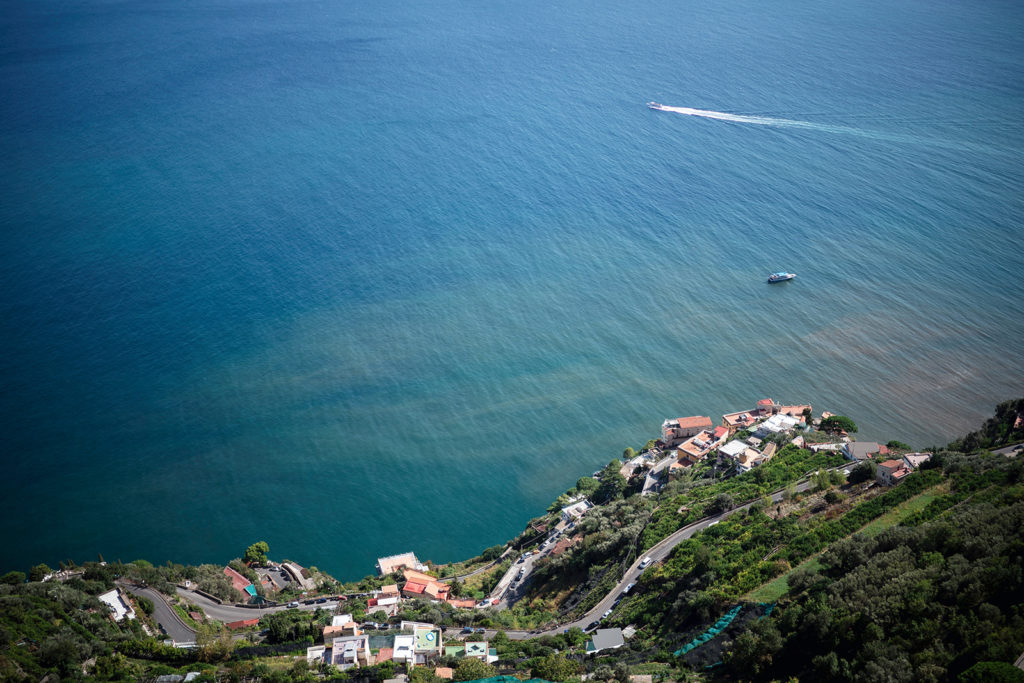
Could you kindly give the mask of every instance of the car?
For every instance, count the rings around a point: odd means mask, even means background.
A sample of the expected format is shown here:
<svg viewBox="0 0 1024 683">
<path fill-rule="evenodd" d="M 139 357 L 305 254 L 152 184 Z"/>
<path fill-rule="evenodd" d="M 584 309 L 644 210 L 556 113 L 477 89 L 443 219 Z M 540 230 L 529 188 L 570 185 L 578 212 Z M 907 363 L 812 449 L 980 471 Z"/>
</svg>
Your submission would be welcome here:
<svg viewBox="0 0 1024 683">
<path fill-rule="evenodd" d="M 287 604 L 288 609 L 289 608 L 298 608 L 300 603 L 296 601 L 292 601 Z"/>
<path fill-rule="evenodd" d="M 595 620 L 589 624 L 584 628 L 584 632 L 589 632 L 597 628 L 600 624 L 600 620 Z"/>
<path fill-rule="evenodd" d="M 472 627 L 466 626 L 461 631 L 462 634 L 470 634 L 474 633 L 474 629 Z"/>
<path fill-rule="evenodd" d="M 652 558 L 648 556 L 644 558 L 641 562 L 639 566 L 640 569 L 644 569 L 649 566 L 652 562 Z"/>
<path fill-rule="evenodd" d="M 629 593 L 631 589 L 635 587 L 635 582 L 630 582 L 624 589 L 622 593 L 624 594 L 624 595 Z"/>
<path fill-rule="evenodd" d="M 605 619 L 611 615 L 613 610 L 611 609 L 607 609 L 602 615 L 601 620 Z"/>
<path fill-rule="evenodd" d="M 328 599 L 326 598 L 320 598 L 315 601 L 316 604 L 322 604 L 328 602 Z"/>
<path fill-rule="evenodd" d="M 486 633 L 486 629 L 481 627 L 479 628 L 477 628 L 475 632 L 477 634 L 484 634 Z"/>
</svg>

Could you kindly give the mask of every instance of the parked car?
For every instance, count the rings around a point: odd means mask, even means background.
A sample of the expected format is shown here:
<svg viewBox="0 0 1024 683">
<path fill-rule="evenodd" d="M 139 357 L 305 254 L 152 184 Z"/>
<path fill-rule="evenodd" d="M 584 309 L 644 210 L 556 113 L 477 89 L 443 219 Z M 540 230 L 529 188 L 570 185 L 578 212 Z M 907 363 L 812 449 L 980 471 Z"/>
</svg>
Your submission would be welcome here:
<svg viewBox="0 0 1024 683">
<path fill-rule="evenodd" d="M 466 626 L 461 631 L 462 634 L 470 634 L 474 633 L 474 629 L 472 627 Z"/>
<path fill-rule="evenodd" d="M 486 629 L 481 627 L 479 628 L 477 628 L 475 632 L 477 634 L 484 634 L 486 633 Z"/>
<path fill-rule="evenodd" d="M 631 589 L 635 587 L 635 582 L 631 582 L 626 586 L 622 592 L 623 596 L 624 595 L 629 593 Z"/>
<path fill-rule="evenodd" d="M 584 628 L 584 632 L 589 632 L 597 628 L 600 624 L 600 620 L 595 620 L 589 624 Z"/>
<path fill-rule="evenodd" d="M 326 598 L 320 598 L 315 601 L 317 605 L 318 604 L 322 604 L 328 602 L 328 599 Z"/>
<path fill-rule="evenodd" d="M 289 608 L 298 608 L 300 603 L 296 601 L 292 601 L 287 604 L 288 609 Z"/>
<path fill-rule="evenodd" d="M 613 610 L 611 609 L 607 609 L 603 614 L 601 618 L 602 621 L 611 615 Z"/>
<path fill-rule="evenodd" d="M 643 559 L 639 566 L 640 569 L 644 569 L 649 566 L 652 562 L 652 558 L 648 556 Z"/>
</svg>

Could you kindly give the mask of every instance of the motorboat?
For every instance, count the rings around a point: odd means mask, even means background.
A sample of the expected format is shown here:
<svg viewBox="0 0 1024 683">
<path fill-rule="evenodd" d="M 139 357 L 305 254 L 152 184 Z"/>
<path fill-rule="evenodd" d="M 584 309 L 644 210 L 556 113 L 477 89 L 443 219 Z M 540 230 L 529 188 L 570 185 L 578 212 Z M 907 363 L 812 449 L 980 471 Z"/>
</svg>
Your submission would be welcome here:
<svg viewBox="0 0 1024 683">
<path fill-rule="evenodd" d="M 790 280 L 796 277 L 796 273 L 779 272 L 771 274 L 768 278 L 768 283 L 776 283 Z"/>
</svg>

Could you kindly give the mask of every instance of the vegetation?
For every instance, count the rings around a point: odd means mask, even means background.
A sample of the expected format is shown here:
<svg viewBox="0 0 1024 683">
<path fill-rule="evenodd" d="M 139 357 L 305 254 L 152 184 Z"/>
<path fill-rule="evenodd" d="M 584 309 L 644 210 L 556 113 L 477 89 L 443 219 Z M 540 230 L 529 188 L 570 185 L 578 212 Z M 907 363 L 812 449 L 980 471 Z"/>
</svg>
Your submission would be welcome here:
<svg viewBox="0 0 1024 683">
<path fill-rule="evenodd" d="M 835 415 L 821 420 L 819 425 L 819 429 L 824 432 L 832 434 L 843 432 L 852 434 L 858 431 L 857 425 L 849 417 Z"/>
<path fill-rule="evenodd" d="M 245 563 L 258 566 L 265 566 L 268 560 L 267 556 L 269 552 L 269 545 L 263 541 L 259 541 L 249 546 L 246 550 L 242 559 Z"/>
</svg>

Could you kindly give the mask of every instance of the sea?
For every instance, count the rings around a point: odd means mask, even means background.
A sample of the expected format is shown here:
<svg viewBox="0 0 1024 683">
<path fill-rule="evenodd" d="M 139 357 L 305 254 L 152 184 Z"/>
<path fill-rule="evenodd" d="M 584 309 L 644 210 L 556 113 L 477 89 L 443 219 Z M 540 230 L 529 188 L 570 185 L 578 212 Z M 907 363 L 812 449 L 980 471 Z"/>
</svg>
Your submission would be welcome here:
<svg viewBox="0 0 1024 683">
<path fill-rule="evenodd" d="M 438 563 L 465 559 L 514 536 L 574 482 L 659 434 L 663 419 L 744 409 L 765 397 L 848 415 L 864 439 L 938 446 L 980 425 L 999 402 L 1024 395 L 1024 6 L 1015 0 L 638 0 L 521 0 L 509 3 L 460 0 L 9 0 L 0 23 L 0 570 L 93 559 L 224 563 L 262 539 L 272 553 L 350 580 L 373 572 L 376 557 L 408 551 Z M 768 285 L 769 272 L 796 272 L 791 282 Z"/>
</svg>

